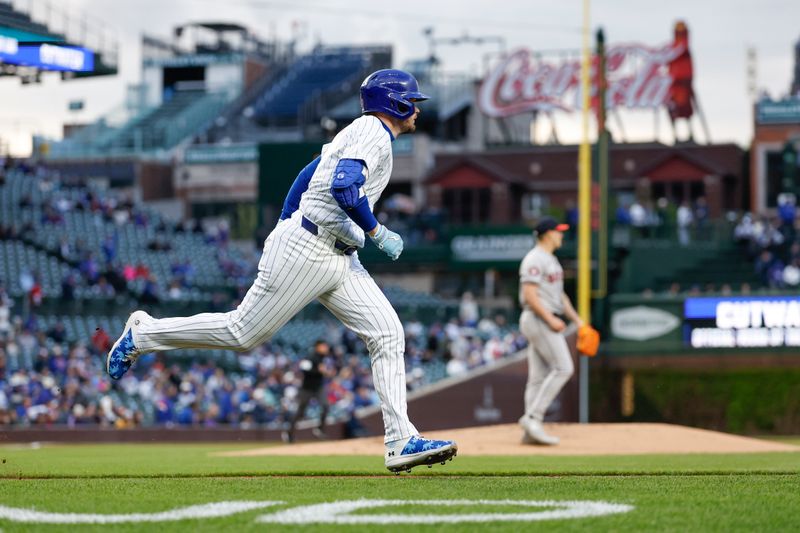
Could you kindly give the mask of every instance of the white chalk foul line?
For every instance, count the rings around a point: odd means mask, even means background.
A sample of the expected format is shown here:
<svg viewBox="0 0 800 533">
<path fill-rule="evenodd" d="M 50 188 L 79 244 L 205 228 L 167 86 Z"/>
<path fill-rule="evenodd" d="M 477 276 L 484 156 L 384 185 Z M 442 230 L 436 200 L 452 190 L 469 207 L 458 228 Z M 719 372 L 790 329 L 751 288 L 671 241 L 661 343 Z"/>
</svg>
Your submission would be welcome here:
<svg viewBox="0 0 800 533">
<path fill-rule="evenodd" d="M 324 523 L 329 524 L 418 524 L 441 523 L 536 521 L 595 517 L 629 512 L 635 508 L 629 505 L 598 501 L 557 501 L 547 500 L 541 501 L 519 500 L 355 500 L 326 503 L 297 507 L 271 514 L 261 516 L 256 520 L 263 523 L 298 524 Z M 517 506 L 539 508 L 557 508 L 536 512 L 453 514 L 386 514 L 354 515 L 348 514 L 361 509 L 401 505 L 448 506 L 492 505 L 497 506 Z"/>
<path fill-rule="evenodd" d="M 278 501 L 231 501 L 202 504 L 155 513 L 103 514 L 57 513 L 9 507 L 0 505 L 0 518 L 16 522 L 58 524 L 104 524 L 177 521 L 187 519 L 198 519 L 222 517 L 256 509 L 260 509 L 285 503 Z"/>
</svg>

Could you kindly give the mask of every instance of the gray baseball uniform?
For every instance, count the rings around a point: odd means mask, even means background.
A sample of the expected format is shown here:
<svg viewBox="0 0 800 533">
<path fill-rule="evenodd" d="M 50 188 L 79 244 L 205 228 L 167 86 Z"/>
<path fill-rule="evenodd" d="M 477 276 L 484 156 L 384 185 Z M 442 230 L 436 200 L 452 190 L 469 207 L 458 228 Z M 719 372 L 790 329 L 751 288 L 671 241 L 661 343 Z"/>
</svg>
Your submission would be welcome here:
<svg viewBox="0 0 800 533">
<path fill-rule="evenodd" d="M 529 374 L 525 392 L 525 413 L 537 420 L 543 420 L 546 410 L 572 375 L 574 370 L 572 358 L 564 336 L 560 333 L 554 331 L 526 305 L 523 295 L 523 284 L 530 283 L 537 285 L 539 298 L 543 306 L 552 313 L 559 314 L 563 312 L 563 269 L 555 256 L 537 246 L 526 255 L 520 266 L 520 288 L 519 297 L 523 310 L 520 320 L 520 330 L 529 341 L 528 352 Z"/>
<path fill-rule="evenodd" d="M 403 327 L 394 309 L 359 260 L 356 252 L 349 256 L 335 246 L 336 241 L 358 246 L 364 245 L 364 232 L 344 213 L 330 193 L 334 170 L 340 159 L 361 159 L 366 165 L 366 180 L 362 188 L 372 208 L 387 184 L 392 170 L 391 137 L 378 118 L 366 115 L 355 120 L 322 149 L 320 161 L 301 199 L 299 209 L 278 225 L 265 242 L 256 280 L 237 309 L 227 313 L 205 313 L 191 317 L 146 320 L 138 329 L 133 340 L 141 352 L 170 350 L 180 348 L 225 348 L 245 351 L 253 349 L 270 338 L 303 307 L 317 299 L 348 327 L 364 340 L 371 356 L 374 384 L 381 400 L 386 443 L 419 434 L 407 416 L 405 367 L 404 363 L 405 339 Z"/>
</svg>

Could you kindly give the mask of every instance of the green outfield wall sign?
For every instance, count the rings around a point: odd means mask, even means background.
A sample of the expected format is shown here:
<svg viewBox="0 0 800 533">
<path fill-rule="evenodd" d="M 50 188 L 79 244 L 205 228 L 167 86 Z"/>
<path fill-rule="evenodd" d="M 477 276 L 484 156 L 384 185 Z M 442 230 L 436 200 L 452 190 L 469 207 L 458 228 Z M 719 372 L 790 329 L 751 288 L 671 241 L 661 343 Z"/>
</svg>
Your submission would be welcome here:
<svg viewBox="0 0 800 533">
<path fill-rule="evenodd" d="M 535 243 L 533 235 L 529 232 L 524 234 L 478 235 L 459 235 L 452 238 L 451 243 L 452 260 L 462 262 L 520 261 L 533 247 Z"/>
<path fill-rule="evenodd" d="M 212 164 L 242 162 L 255 162 L 258 158 L 258 147 L 254 144 L 239 144 L 226 146 L 222 145 L 204 145 L 194 146 L 187 149 L 184 154 L 184 160 L 185 164 Z"/>
</svg>

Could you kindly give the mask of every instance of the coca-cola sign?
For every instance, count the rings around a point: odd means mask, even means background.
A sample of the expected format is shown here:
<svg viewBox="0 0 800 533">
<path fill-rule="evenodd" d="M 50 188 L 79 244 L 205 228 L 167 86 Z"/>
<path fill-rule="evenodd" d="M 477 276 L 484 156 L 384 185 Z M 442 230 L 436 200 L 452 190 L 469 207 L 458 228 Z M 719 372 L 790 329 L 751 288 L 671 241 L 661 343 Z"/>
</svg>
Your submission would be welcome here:
<svg viewBox="0 0 800 533">
<path fill-rule="evenodd" d="M 558 63 L 543 61 L 532 50 L 520 49 L 503 58 L 485 78 L 479 90 L 478 103 L 483 113 L 494 118 L 506 117 L 524 112 L 561 110 L 571 112 L 581 108 L 580 59 L 572 59 Z M 680 41 L 658 48 L 651 48 L 636 44 L 610 46 L 606 53 L 606 98 L 607 108 L 654 108 L 669 105 L 676 81 L 671 73 L 675 72 L 674 63 L 688 56 L 688 47 Z M 598 57 L 593 57 L 590 69 L 592 107 L 596 106 Z"/>
</svg>

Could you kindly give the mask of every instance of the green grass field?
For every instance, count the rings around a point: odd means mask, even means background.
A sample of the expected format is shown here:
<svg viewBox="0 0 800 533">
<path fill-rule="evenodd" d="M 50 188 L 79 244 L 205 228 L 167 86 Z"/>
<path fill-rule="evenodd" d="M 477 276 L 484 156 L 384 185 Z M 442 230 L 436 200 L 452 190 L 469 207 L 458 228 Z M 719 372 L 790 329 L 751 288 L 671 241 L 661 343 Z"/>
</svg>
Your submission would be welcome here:
<svg viewBox="0 0 800 533">
<path fill-rule="evenodd" d="M 208 455 L 213 452 L 252 448 L 254 444 L 214 445 L 143 444 L 139 445 L 55 445 L 38 448 L 5 446 L 0 449 L 0 531 L 149 530 L 189 531 L 234 530 L 238 531 L 281 530 L 327 531 L 331 530 L 400 531 L 415 529 L 458 531 L 518 531 L 524 529 L 647 531 L 795 531 L 800 529 L 800 453 L 598 457 L 459 457 L 445 466 L 415 469 L 412 474 L 392 475 L 383 468 L 382 457 L 285 457 L 223 458 Z M 599 501 L 633 508 L 616 514 L 576 517 L 563 515 L 569 501 Z M 214 502 L 274 502 L 224 516 L 200 517 Z M 360 500 L 400 500 L 354 510 L 343 509 L 347 504 L 303 510 L 301 506 Z M 375 521 L 367 524 L 276 524 L 268 520 L 303 521 L 336 520 L 338 516 L 351 521 Z M 187 519 L 162 521 L 176 516 L 163 513 L 191 506 L 202 506 L 186 511 Z M 546 521 L 533 513 L 556 513 Z M 406 524 L 403 520 L 420 520 L 428 525 Z M 457 523 L 434 522 L 455 519 L 468 520 Z M 97 520 L 123 522 L 98 525 Z M 43 525 L 45 519 L 63 523 Z M 23 510 L 60 515 L 27 513 Z M 85 515 L 127 515 L 114 517 Z"/>
</svg>

